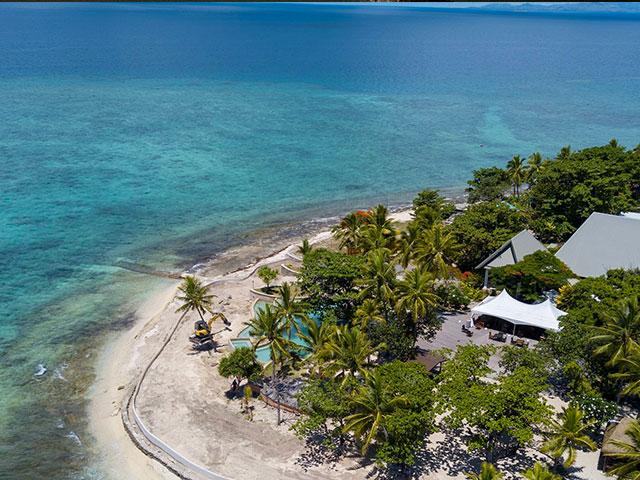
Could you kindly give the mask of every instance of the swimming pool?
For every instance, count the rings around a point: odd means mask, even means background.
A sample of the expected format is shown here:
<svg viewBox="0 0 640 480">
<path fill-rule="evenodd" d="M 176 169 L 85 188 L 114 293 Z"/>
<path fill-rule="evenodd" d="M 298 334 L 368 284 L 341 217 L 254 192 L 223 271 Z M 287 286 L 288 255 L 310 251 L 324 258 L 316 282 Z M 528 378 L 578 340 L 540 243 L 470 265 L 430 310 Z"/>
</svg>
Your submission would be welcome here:
<svg viewBox="0 0 640 480">
<path fill-rule="evenodd" d="M 239 348 L 246 347 L 251 348 L 253 344 L 250 333 L 251 327 L 247 326 L 240 332 L 236 338 L 230 340 L 234 348 Z M 267 344 L 256 349 L 256 356 L 259 362 L 263 364 L 268 364 L 271 360 L 270 348 Z M 308 344 L 299 336 L 298 331 L 294 330 L 289 333 L 289 339 L 298 345 L 305 346 Z M 268 302 L 257 300 L 253 306 L 254 314 L 256 314 L 268 304 Z M 304 334 L 308 334 L 308 326 L 300 319 L 296 319 L 296 322 L 300 328 L 300 333 Z M 309 313 L 309 318 L 317 322 L 318 322 L 318 314 Z"/>
</svg>

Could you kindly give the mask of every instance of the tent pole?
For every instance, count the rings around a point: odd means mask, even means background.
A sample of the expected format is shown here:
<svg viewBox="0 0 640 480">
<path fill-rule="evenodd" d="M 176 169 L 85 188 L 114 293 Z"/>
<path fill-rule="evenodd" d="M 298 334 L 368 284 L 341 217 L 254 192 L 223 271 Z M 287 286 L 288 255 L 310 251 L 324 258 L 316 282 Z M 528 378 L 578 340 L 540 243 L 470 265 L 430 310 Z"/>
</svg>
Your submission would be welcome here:
<svg viewBox="0 0 640 480">
<path fill-rule="evenodd" d="M 515 336 L 516 325 L 517 324 L 513 323 L 513 331 L 512 335 Z"/>
</svg>

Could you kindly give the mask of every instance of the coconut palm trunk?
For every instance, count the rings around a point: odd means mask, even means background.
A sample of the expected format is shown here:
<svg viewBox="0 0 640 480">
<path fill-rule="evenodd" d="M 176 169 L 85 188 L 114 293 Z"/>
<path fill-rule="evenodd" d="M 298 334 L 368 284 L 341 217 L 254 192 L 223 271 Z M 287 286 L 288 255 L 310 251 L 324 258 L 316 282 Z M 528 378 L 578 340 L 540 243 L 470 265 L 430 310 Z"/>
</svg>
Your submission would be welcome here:
<svg viewBox="0 0 640 480">
<path fill-rule="evenodd" d="M 276 376 L 277 366 L 275 360 L 272 360 L 272 388 L 274 389 L 275 397 L 277 405 L 277 425 L 279 426 L 281 423 L 281 401 L 280 394 L 277 383 L 277 374 Z"/>
</svg>

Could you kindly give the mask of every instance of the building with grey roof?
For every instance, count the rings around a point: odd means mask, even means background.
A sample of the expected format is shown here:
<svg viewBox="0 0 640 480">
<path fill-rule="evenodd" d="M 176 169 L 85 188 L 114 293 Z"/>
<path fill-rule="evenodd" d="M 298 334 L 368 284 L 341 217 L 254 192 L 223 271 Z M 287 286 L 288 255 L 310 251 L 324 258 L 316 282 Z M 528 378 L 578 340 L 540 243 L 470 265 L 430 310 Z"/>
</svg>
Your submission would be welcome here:
<svg viewBox="0 0 640 480">
<path fill-rule="evenodd" d="M 477 270 L 484 269 L 484 287 L 488 286 L 489 269 L 514 264 L 518 262 L 528 255 L 540 250 L 546 250 L 545 246 L 535 238 L 531 232 L 527 230 L 523 230 L 506 242 L 499 248 L 476 267 Z"/>
<path fill-rule="evenodd" d="M 563 261 L 578 277 L 594 277 L 604 275 L 608 270 L 617 268 L 628 269 L 640 268 L 640 219 L 633 215 L 627 216 L 612 215 L 594 212 L 589 217 L 557 252 L 556 257 Z"/>
</svg>

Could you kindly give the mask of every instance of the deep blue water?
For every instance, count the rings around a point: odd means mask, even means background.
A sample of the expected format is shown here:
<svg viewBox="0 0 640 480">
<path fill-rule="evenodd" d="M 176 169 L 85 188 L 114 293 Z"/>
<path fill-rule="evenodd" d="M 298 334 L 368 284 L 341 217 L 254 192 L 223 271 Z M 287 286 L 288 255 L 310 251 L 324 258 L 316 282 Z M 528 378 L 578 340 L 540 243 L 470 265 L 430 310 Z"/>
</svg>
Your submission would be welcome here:
<svg viewBox="0 0 640 480">
<path fill-rule="evenodd" d="M 567 143 L 576 148 L 608 142 L 613 137 L 630 147 L 640 142 L 640 27 L 637 16 L 524 15 L 434 11 L 409 6 L 357 5 L 225 4 L 210 5 L 134 4 L 4 4 L 0 12 L 0 478 L 100 478 L 83 426 L 83 387 L 91 381 L 92 352 L 84 340 L 125 325 L 133 306 L 162 282 L 156 278 L 123 270 L 117 266 L 122 259 L 162 269 L 179 268 L 241 240 L 248 231 L 313 215 L 326 215 L 378 202 L 401 203 L 422 187 L 460 187 L 475 168 L 504 163 L 511 155 L 539 150 L 551 156 Z M 51 370 L 42 380 L 32 377 L 38 362 Z"/>
</svg>

